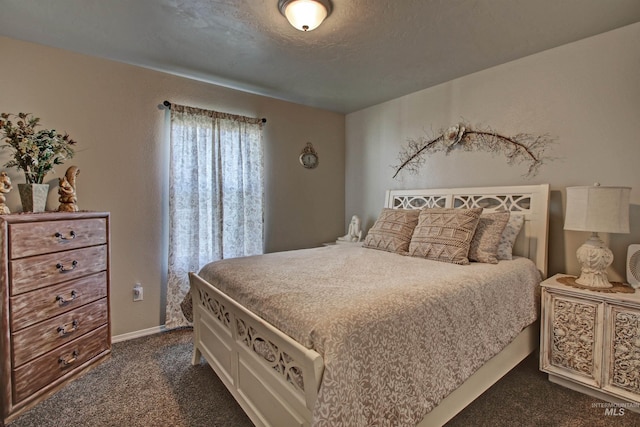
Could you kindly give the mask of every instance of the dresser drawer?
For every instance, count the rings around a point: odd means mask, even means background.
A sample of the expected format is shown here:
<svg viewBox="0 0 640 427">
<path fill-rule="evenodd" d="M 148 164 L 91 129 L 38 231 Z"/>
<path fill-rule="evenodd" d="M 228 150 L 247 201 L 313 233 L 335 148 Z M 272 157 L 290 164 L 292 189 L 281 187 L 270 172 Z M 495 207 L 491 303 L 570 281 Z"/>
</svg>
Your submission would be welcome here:
<svg viewBox="0 0 640 427">
<path fill-rule="evenodd" d="M 108 309 L 106 299 L 102 299 L 27 328 L 12 334 L 13 358 L 13 366 L 17 367 L 42 354 L 70 341 L 107 323 L 107 313 Z"/>
<path fill-rule="evenodd" d="M 108 334 L 108 328 L 106 325 L 94 331 L 53 350 L 26 364 L 12 371 L 13 383 L 13 403 L 16 404 L 46 386 L 93 358 L 108 350 L 110 346 L 110 340 Z"/>
<path fill-rule="evenodd" d="M 12 296 L 84 276 L 106 270 L 107 266 L 107 249 L 106 245 L 91 247 L 37 256 L 10 261 L 11 291 Z"/>
<path fill-rule="evenodd" d="M 84 305 L 91 302 L 107 296 L 108 283 L 106 271 L 105 271 L 75 280 L 25 293 L 12 297 L 10 302 L 11 322 L 11 330 L 15 332 L 26 327 Z"/>
<path fill-rule="evenodd" d="M 47 221 L 32 223 L 18 223 L 9 225 L 9 257 L 13 259 L 79 248 L 89 246 L 100 245 L 106 243 L 107 237 L 107 222 L 105 218 L 94 218 L 90 219 Z"/>
</svg>

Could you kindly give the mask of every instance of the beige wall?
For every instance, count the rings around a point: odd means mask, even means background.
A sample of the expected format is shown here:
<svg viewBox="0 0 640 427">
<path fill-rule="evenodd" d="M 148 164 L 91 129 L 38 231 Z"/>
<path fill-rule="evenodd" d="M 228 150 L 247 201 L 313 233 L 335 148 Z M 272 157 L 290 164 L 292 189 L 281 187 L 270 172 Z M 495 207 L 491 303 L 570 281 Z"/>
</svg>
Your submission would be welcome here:
<svg viewBox="0 0 640 427">
<path fill-rule="evenodd" d="M 627 244 L 640 242 L 640 63 L 640 50 L 637 45 L 640 35 L 640 23 L 630 26 L 547 51 L 486 70 L 347 115 L 346 152 L 346 219 L 355 214 L 360 214 L 366 227 L 370 227 L 380 211 L 385 189 L 507 185 L 549 183 L 551 188 L 549 272 L 579 273 L 574 251 L 589 236 L 585 233 L 563 231 L 565 187 L 592 184 L 632 186 L 631 234 L 602 236 L 610 241 L 615 258 L 611 271 L 615 280 L 624 275 Z M 523 179 L 524 166 L 506 166 L 505 157 L 482 152 L 438 154 L 429 157 L 417 176 L 402 173 L 398 180 L 392 179 L 392 167 L 406 138 L 432 134 L 462 120 L 475 125 L 488 126 L 507 135 L 519 133 L 549 134 L 557 139 L 549 154 L 557 158 L 544 166 L 533 179 Z"/>
<path fill-rule="evenodd" d="M 0 76 L 0 112 L 30 112 L 41 118 L 43 126 L 67 132 L 79 142 L 76 157 L 47 177 L 51 185 L 48 209 L 57 209 L 57 180 L 72 163 L 82 170 L 78 178 L 78 197 L 81 210 L 111 211 L 112 275 L 111 284 L 112 330 L 115 335 L 156 327 L 164 323 L 164 277 L 166 269 L 166 177 L 168 160 L 164 110 L 159 107 L 163 100 L 254 117 L 266 117 L 268 121 L 264 131 L 266 184 L 265 251 L 273 251 L 315 246 L 344 234 L 344 151 L 345 119 L 343 115 L 306 107 L 124 64 L 0 37 L 2 69 Z M 320 164 L 316 170 L 306 170 L 298 162 L 298 156 L 308 140 L 312 142 L 319 154 Z M 144 301 L 132 303 L 132 287 L 137 280 L 144 285 Z M 8 195 L 8 206 L 14 212 L 21 211 L 17 190 Z M 14 169 L 10 173 L 14 185 L 25 179 Z M 7 162 L 7 153 L 0 152 L 0 166 Z"/>
</svg>

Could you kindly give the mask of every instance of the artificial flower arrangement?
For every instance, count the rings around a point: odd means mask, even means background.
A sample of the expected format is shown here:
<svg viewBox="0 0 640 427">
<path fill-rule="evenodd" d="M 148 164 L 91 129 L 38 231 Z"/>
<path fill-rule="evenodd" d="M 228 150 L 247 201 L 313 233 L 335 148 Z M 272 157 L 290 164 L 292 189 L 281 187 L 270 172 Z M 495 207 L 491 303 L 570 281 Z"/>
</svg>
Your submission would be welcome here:
<svg viewBox="0 0 640 427">
<path fill-rule="evenodd" d="M 46 129 L 36 130 L 41 119 L 29 113 L 20 113 L 16 114 L 0 113 L 0 135 L 4 140 L 5 144 L 1 148 L 8 148 L 13 150 L 12 159 L 3 166 L 8 167 L 15 167 L 25 173 L 26 184 L 42 184 L 46 174 L 52 171 L 55 165 L 62 165 L 64 161 L 72 158 L 75 153 L 73 147 L 76 143 L 67 133 L 63 135 L 52 129 Z"/>
</svg>

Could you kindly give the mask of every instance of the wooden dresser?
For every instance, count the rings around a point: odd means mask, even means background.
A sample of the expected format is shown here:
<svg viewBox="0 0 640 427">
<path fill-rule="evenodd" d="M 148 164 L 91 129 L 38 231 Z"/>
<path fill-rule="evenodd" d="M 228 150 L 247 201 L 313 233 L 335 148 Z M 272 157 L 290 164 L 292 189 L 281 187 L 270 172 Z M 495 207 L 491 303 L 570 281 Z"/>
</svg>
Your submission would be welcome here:
<svg viewBox="0 0 640 427">
<path fill-rule="evenodd" d="M 69 381 L 109 355 L 111 350 L 109 295 L 109 214 L 91 212 L 51 213 L 0 215 L 0 254 L 2 262 L 0 273 L 2 284 L 0 291 L 0 381 L 1 425 L 12 420 L 21 412 L 42 400 Z"/>
</svg>

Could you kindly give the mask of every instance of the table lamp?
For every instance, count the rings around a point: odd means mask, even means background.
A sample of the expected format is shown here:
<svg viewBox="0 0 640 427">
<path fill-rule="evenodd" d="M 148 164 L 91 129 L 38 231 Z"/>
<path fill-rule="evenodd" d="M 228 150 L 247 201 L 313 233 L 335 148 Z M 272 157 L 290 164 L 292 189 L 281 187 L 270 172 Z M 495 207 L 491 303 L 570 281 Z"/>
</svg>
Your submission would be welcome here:
<svg viewBox="0 0 640 427">
<path fill-rule="evenodd" d="M 567 187 L 566 192 L 567 197 L 564 229 L 569 230 L 593 232 L 591 236 L 576 252 L 577 258 L 581 265 L 581 276 L 575 282 L 581 286 L 598 289 L 605 289 L 613 286 L 608 279 L 606 271 L 613 261 L 613 254 L 598 235 L 598 232 L 617 233 L 629 233 L 629 203 L 631 187 L 604 187 L 597 183 L 593 186 Z"/>
</svg>

